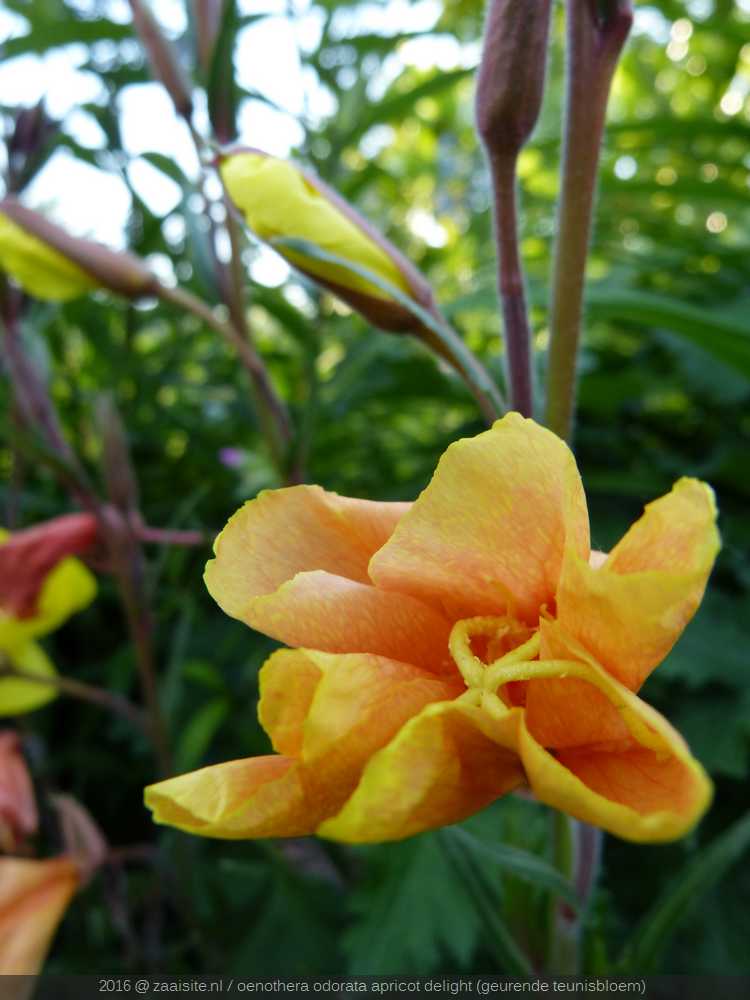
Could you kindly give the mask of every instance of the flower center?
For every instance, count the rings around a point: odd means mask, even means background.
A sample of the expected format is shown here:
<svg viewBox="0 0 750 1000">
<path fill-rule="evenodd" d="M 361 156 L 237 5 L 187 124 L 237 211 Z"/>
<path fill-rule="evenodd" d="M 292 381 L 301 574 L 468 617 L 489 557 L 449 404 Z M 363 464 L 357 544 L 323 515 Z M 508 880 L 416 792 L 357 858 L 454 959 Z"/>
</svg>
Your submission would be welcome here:
<svg viewBox="0 0 750 1000">
<path fill-rule="evenodd" d="M 538 658 L 540 644 L 539 631 L 508 617 L 485 616 L 460 620 L 454 626 L 449 637 L 449 650 L 468 688 L 494 694 L 505 684 L 512 683 L 517 675 L 517 665 Z"/>
</svg>

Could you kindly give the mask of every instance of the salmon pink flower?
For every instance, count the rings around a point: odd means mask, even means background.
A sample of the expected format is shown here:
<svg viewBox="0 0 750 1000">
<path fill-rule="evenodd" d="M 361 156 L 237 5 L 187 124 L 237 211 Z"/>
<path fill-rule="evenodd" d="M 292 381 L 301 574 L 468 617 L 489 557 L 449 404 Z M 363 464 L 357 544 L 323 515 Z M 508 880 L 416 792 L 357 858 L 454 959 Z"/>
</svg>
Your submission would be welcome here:
<svg viewBox="0 0 750 1000">
<path fill-rule="evenodd" d="M 42 649 L 34 640 L 56 629 L 71 615 L 89 604 L 96 594 L 96 581 L 89 570 L 71 554 L 84 551 L 95 542 L 97 531 L 96 519 L 91 514 L 72 514 L 59 517 L 12 534 L 0 529 L 0 663 L 4 657 L 22 671 L 43 676 L 55 676 L 55 669 Z M 54 687 L 9 676 L 0 678 L 0 715 L 14 715 L 37 709 L 56 696 Z"/>
<path fill-rule="evenodd" d="M 0 858 L 0 975 L 35 975 L 44 961 L 59 923 L 80 883 L 79 871 L 75 861 L 65 856 L 47 860 L 33 860 L 17 858 Z"/>
<path fill-rule="evenodd" d="M 17 733 L 11 730 L 0 731 L 0 852 L 12 852 L 29 836 L 37 830 L 38 817 L 32 784 L 26 763 L 21 752 L 21 744 Z"/>
<path fill-rule="evenodd" d="M 412 505 L 347 499 L 310 485 L 264 493 L 237 512 L 220 535 L 206 573 L 208 589 L 227 613 L 296 649 L 277 650 L 261 669 L 259 715 L 277 754 L 219 764 L 151 786 L 145 795 L 157 821 L 208 836 L 232 838 L 317 834 L 346 842 L 388 841 L 461 820 L 526 782 L 539 800 L 633 841 L 663 841 L 681 836 L 697 822 L 710 800 L 710 783 L 677 732 L 636 694 L 648 675 L 672 647 L 701 600 L 718 547 L 712 489 L 693 479 L 681 479 L 669 494 L 650 504 L 608 556 L 591 552 L 585 495 L 573 455 L 559 437 L 512 413 L 484 433 L 449 446 L 425 492 Z"/>
</svg>

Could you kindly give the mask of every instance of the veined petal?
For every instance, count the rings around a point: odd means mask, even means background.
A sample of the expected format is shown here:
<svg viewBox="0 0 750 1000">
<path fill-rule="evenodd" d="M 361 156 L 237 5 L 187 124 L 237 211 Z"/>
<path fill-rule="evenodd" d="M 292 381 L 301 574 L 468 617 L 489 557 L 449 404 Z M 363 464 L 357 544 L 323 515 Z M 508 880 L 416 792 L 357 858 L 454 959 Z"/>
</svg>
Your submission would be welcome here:
<svg viewBox="0 0 750 1000">
<path fill-rule="evenodd" d="M 301 765 L 293 758 L 277 755 L 271 755 L 231 761 L 207 767 L 148 786 L 145 791 L 145 804 L 153 813 L 153 820 L 195 834 L 227 839 L 237 839 L 266 837 L 301 836 L 312 832 L 326 811 L 313 786 L 308 788 Z"/>
<path fill-rule="evenodd" d="M 637 690 L 651 671 L 668 653 L 699 605 L 720 544 L 713 493 L 709 486 L 692 479 L 681 479 L 669 494 L 648 505 L 643 516 L 626 534 L 599 569 L 593 569 L 573 551 L 567 551 L 557 595 L 557 618 L 565 630 L 583 645 L 612 675 L 633 690 Z"/>
<path fill-rule="evenodd" d="M 428 703 L 456 694 L 457 684 L 444 681 L 410 665 L 366 655 L 335 656 L 308 650 L 280 650 L 272 655 L 261 670 L 260 718 L 276 747 L 299 756 L 266 756 L 216 765 L 152 785 L 146 791 L 146 805 L 154 811 L 154 819 L 193 833 L 230 839 L 295 836 L 311 833 L 324 818 L 337 812 L 354 789 L 368 760 L 395 735 L 404 722 Z"/>
<path fill-rule="evenodd" d="M 334 653 L 357 652 L 372 653 L 413 663 L 439 673 L 453 673 L 455 669 L 448 654 L 449 624 L 442 616 L 425 604 L 409 596 L 388 592 L 318 570 L 299 574 L 272 594 L 251 599 L 242 618 L 250 626 L 291 646 L 303 646 Z"/>
<path fill-rule="evenodd" d="M 52 684 L 41 683 L 12 676 L 0 677 L 0 717 L 20 715 L 41 708 L 58 696 L 58 689 Z M 45 678 L 53 678 L 57 676 L 57 672 L 53 664 L 40 646 L 33 642 L 27 642 L 11 651 L 4 651 L 4 655 L 10 660 L 11 664 L 26 673 Z"/>
<path fill-rule="evenodd" d="M 272 593 L 299 573 L 320 570 L 362 583 L 370 583 L 367 570 L 369 559 L 387 540 L 410 504 L 384 503 L 346 498 L 314 486 L 296 486 L 262 493 L 256 499 L 249 501 L 233 515 L 214 543 L 215 558 L 207 564 L 205 578 L 210 593 L 228 615 L 242 619 L 251 599 Z"/>
<path fill-rule="evenodd" d="M 519 752 L 532 790 L 542 802 L 633 842 L 649 842 L 673 840 L 687 833 L 701 817 L 711 799 L 711 784 L 700 764 L 693 758 L 681 737 L 661 715 L 601 668 L 579 661 L 540 661 L 509 666 L 508 680 L 525 680 L 542 685 L 552 679 L 572 679 L 595 688 L 621 716 L 626 735 L 573 747 L 550 750 L 540 743 L 546 736 L 543 727 L 535 731 L 535 717 L 526 715 L 519 734 Z M 601 707 L 600 697 L 594 700 Z"/>
<path fill-rule="evenodd" d="M 79 884 L 80 878 L 77 866 L 70 858 L 63 857 L 42 861 L 8 857 L 0 859 L 0 975 L 35 975 L 43 963 L 58 925 Z"/>
<path fill-rule="evenodd" d="M 513 747 L 520 712 L 508 712 L 504 721 L 492 721 L 477 707 L 458 700 L 431 704 L 408 722 L 385 748 L 375 755 L 365 769 L 357 789 L 341 811 L 318 828 L 317 834 L 331 839 L 354 843 L 396 840 L 433 828 L 460 821 L 522 783 L 524 776 Z"/>
<path fill-rule="evenodd" d="M 553 598 L 566 545 L 585 561 L 589 555 L 588 515 L 581 480 L 571 451 L 555 434 L 512 412 L 476 438 L 460 440 L 447 448 L 429 485 L 401 520 L 389 541 L 373 556 L 369 572 L 378 587 L 408 594 L 441 605 L 454 617 L 510 613 L 535 625 L 540 607 Z"/>
</svg>

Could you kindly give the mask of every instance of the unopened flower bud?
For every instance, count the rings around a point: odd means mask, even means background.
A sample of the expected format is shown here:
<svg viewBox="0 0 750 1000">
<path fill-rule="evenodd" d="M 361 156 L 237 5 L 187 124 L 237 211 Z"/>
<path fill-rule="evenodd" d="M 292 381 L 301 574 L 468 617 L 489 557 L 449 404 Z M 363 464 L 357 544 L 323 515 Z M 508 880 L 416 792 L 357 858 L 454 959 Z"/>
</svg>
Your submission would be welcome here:
<svg viewBox="0 0 750 1000">
<path fill-rule="evenodd" d="M 22 205 L 12 197 L 0 200 L 0 267 L 10 275 L 32 296 L 51 301 L 66 301 L 84 294 L 97 287 L 103 287 L 130 299 L 151 294 L 157 286 L 157 280 L 144 262 L 130 253 L 114 251 L 89 239 L 74 237 L 42 215 Z"/>
<path fill-rule="evenodd" d="M 476 96 L 476 117 L 478 130 L 490 157 L 516 156 L 530 135 L 538 118 L 543 96 L 551 0 L 490 0 L 485 31 L 483 51 L 478 74 Z"/>
<path fill-rule="evenodd" d="M 385 289 L 345 266 L 275 242 L 284 239 L 306 241 L 322 251 L 361 268 L 401 292 L 423 308 L 429 309 L 433 301 L 432 292 L 426 281 L 401 253 L 341 197 L 319 179 L 288 162 L 254 150 L 231 153 L 221 161 L 220 170 L 228 195 L 241 212 L 249 228 L 261 239 L 270 243 L 298 270 L 335 294 L 376 326 L 392 332 L 417 332 L 421 327 L 421 321 Z"/>
<path fill-rule="evenodd" d="M 80 873 L 74 860 L 65 856 L 47 860 L 34 860 L 18 858 L 0 858 L 0 975 L 35 975 L 42 966 L 59 923 L 80 883 Z"/>
<path fill-rule="evenodd" d="M 152 74 L 166 89 L 178 113 L 186 119 L 190 118 L 192 111 L 192 101 L 188 79 L 181 66 L 174 47 L 165 36 L 160 26 L 147 6 L 139 0 L 129 0 L 135 29 L 144 47 Z"/>
<path fill-rule="evenodd" d="M 21 743 L 17 733 L 11 730 L 0 731 L 0 852 L 10 853 L 15 851 L 25 839 L 35 833 L 38 823 L 38 817 L 32 784 L 26 763 L 21 750 Z"/>
<path fill-rule="evenodd" d="M 41 100 L 34 106 L 20 109 L 16 114 L 14 126 L 7 143 L 8 165 L 8 189 L 12 192 L 21 190 L 28 182 L 42 163 L 48 152 L 51 140 L 58 130 L 58 124 L 46 114 Z"/>
<path fill-rule="evenodd" d="M 198 59 L 203 72 L 208 72 L 214 52 L 214 48 L 221 26 L 224 4 L 224 0 L 193 0 L 193 12 Z"/>
</svg>

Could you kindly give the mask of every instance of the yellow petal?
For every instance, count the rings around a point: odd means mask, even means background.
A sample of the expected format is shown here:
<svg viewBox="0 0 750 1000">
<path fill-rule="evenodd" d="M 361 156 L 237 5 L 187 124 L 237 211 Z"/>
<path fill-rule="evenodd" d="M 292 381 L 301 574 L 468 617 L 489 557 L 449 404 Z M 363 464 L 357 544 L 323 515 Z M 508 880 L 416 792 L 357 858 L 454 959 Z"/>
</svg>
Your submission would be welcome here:
<svg viewBox="0 0 750 1000">
<path fill-rule="evenodd" d="M 45 635 L 59 627 L 67 618 L 90 604 L 96 595 L 97 587 L 95 578 L 82 562 L 72 556 L 59 562 L 46 578 L 38 597 L 36 613 L 27 618 L 20 619 L 0 613 L 0 650 L 11 650 L 33 638 Z"/>
<path fill-rule="evenodd" d="M 599 569 L 594 569 L 572 551 L 566 554 L 557 597 L 557 618 L 564 629 L 584 646 L 609 672 L 632 690 L 637 690 L 651 671 L 668 653 L 699 605 L 719 546 L 713 491 L 707 485 L 692 479 L 681 479 L 669 494 L 648 505 L 643 516 L 626 534 Z"/>
<path fill-rule="evenodd" d="M 520 730 L 518 749 L 533 793 L 544 803 L 628 840 L 640 842 L 668 841 L 683 836 L 697 823 L 711 800 L 711 785 L 700 764 L 693 758 L 681 737 L 660 714 L 602 669 L 590 663 L 545 660 L 511 666 L 507 671 L 508 680 L 543 684 L 552 679 L 572 679 L 595 688 L 599 695 L 587 704 L 600 706 L 602 695 L 622 718 L 623 736 L 611 731 L 603 742 L 551 750 L 540 744 L 546 735 L 543 726 L 537 729 L 534 717 L 526 714 Z M 571 726 L 576 726 L 576 716 L 581 706 L 570 703 Z"/>
<path fill-rule="evenodd" d="M 409 287 L 399 268 L 380 246 L 336 205 L 317 189 L 289 162 L 254 152 L 242 152 L 227 157 L 221 164 L 221 174 L 230 197 L 243 214 L 249 227 L 263 240 L 269 241 L 279 237 L 307 240 L 323 250 L 367 269 L 402 291 L 409 292 Z M 313 276 L 379 299 L 388 299 L 386 293 L 367 280 L 338 265 L 327 263 L 293 251 L 279 248 L 280 252 L 294 264 Z"/>
<path fill-rule="evenodd" d="M 63 857 L 44 861 L 15 858 L 0 858 L 0 975 L 35 975 L 41 968 L 58 925 L 78 886 L 80 878 L 77 867 L 71 859 Z"/>
<path fill-rule="evenodd" d="M 584 560 L 589 556 L 588 518 L 582 485 L 572 453 L 556 435 L 515 414 L 509 414 L 484 433 L 452 444 L 444 454 L 429 486 L 399 523 L 392 537 L 372 559 L 370 573 L 377 586 L 438 603 L 455 617 L 511 613 L 535 625 L 541 606 L 553 599 L 566 544 Z"/>
<path fill-rule="evenodd" d="M 372 553 L 387 539 L 408 505 L 349 500 L 313 487 L 296 487 L 262 494 L 235 514 L 215 543 L 216 558 L 206 566 L 206 586 L 225 611 L 254 628 L 289 645 L 309 647 L 329 652 L 369 652 L 413 663 L 438 671 L 452 670 L 448 654 L 449 624 L 436 611 L 408 596 L 376 591 L 367 578 L 367 564 Z"/>
<path fill-rule="evenodd" d="M 154 822 L 176 827 L 190 833 L 226 839 L 241 839 L 259 837 L 301 836 L 312 832 L 325 813 L 315 791 L 306 787 L 305 778 L 299 763 L 292 758 L 275 755 L 236 760 L 211 766 L 151 785 L 145 789 L 145 805 L 152 810 Z"/>
<path fill-rule="evenodd" d="M 42 707 L 58 696 L 58 690 L 54 685 L 25 680 L 12 676 L 0 677 L 0 717 L 19 715 L 30 712 Z M 57 670 L 39 645 L 32 641 L 3 653 L 15 667 L 27 673 L 42 677 L 57 677 Z"/>
<path fill-rule="evenodd" d="M 0 268 L 15 279 L 24 290 L 36 298 L 52 301 L 66 301 L 85 294 L 95 288 L 96 284 L 91 277 L 63 256 L 13 222 L 5 214 L 0 212 Z"/>
<path fill-rule="evenodd" d="M 265 661 L 259 673 L 260 697 L 258 707 L 258 717 L 276 752 L 291 757 L 298 757 L 301 753 L 303 729 L 314 695 L 322 676 L 322 671 L 314 659 L 304 650 L 278 650 Z"/>
<path fill-rule="evenodd" d="M 516 755 L 509 747 L 514 743 L 518 712 L 507 714 L 508 728 L 491 732 L 491 722 L 479 708 L 460 701 L 449 701 L 430 705 L 405 725 L 394 739 L 370 761 L 355 792 L 338 815 L 321 824 L 317 834 L 331 839 L 355 843 L 396 840 L 464 819 L 523 782 L 523 773 Z"/>
</svg>

